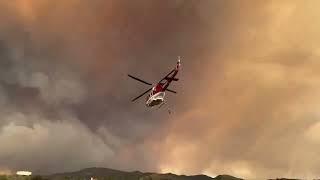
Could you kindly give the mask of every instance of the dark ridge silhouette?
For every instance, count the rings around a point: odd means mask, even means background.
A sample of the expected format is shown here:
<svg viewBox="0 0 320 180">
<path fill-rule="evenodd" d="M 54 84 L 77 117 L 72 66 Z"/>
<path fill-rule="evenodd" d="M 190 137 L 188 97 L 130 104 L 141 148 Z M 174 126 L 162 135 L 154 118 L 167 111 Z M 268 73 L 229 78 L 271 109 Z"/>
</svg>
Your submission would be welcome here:
<svg viewBox="0 0 320 180">
<path fill-rule="evenodd" d="M 238 178 L 232 176 L 226 175 L 220 175 L 216 177 L 211 177 L 204 175 L 195 175 L 191 176 L 181 175 L 177 175 L 170 173 L 165 174 L 153 173 L 149 172 L 145 173 L 138 171 L 129 172 L 116 170 L 105 168 L 87 168 L 82 170 L 74 172 L 60 173 L 47 176 L 43 177 L 51 180 L 64 180 L 69 179 L 82 180 L 86 179 L 90 180 L 91 177 L 97 178 L 99 180 L 240 180 L 242 179 Z"/>
</svg>

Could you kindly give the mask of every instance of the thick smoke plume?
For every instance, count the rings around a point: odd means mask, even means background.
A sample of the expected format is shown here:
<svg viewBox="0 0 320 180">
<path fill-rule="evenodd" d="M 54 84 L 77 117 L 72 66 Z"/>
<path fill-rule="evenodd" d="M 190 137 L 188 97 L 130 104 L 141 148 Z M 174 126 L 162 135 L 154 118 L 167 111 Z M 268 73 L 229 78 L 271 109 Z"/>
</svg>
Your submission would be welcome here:
<svg viewBox="0 0 320 180">
<path fill-rule="evenodd" d="M 319 157 L 320 127 L 318 108 L 320 104 L 319 64 L 320 46 L 319 2 L 315 0 L 252 1 L 170 0 L 161 1 L 153 0 L 129 1 L 73 0 L 63 1 L 12 0 L 0 2 L 0 174 L 27 168 L 36 173 L 51 173 L 76 170 L 87 167 L 101 166 L 126 170 L 138 170 L 192 174 L 205 173 L 209 175 L 229 174 L 246 178 L 269 178 L 282 176 L 312 178 L 320 175 L 320 161 Z M 180 93 L 167 96 L 172 114 L 168 114 L 165 109 L 154 111 L 145 108 L 142 100 L 133 104 L 129 100 L 148 88 L 125 77 L 128 72 L 154 82 L 171 70 L 178 55 L 182 56 L 183 69 L 179 75 L 180 81 L 172 86 Z"/>
</svg>

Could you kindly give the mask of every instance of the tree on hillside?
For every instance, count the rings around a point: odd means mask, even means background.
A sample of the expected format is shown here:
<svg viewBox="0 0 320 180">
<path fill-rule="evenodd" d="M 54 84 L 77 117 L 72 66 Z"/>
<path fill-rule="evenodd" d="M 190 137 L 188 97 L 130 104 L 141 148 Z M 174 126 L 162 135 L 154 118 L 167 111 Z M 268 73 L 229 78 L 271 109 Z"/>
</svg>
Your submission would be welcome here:
<svg viewBox="0 0 320 180">
<path fill-rule="evenodd" d="M 0 175 L 0 180 L 8 180 L 7 176 L 3 175 Z"/>
<path fill-rule="evenodd" d="M 48 179 L 41 177 L 43 176 L 36 175 L 38 176 L 33 176 L 32 175 L 31 180 L 46 180 Z"/>
</svg>

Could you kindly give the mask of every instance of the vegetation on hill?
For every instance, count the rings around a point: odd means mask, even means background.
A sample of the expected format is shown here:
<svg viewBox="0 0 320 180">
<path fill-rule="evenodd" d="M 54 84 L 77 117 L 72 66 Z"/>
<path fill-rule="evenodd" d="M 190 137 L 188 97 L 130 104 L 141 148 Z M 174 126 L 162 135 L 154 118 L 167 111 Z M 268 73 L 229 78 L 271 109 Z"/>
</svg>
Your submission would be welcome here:
<svg viewBox="0 0 320 180">
<path fill-rule="evenodd" d="M 0 180 L 48 180 L 47 178 L 40 176 L 20 176 L 12 175 L 8 176 L 4 175 L 0 175 Z"/>
<path fill-rule="evenodd" d="M 189 176 L 181 175 L 177 175 L 169 173 L 169 174 L 146 173 L 138 172 L 139 171 L 131 172 L 126 172 L 120 171 L 104 168 L 87 168 L 89 169 L 84 169 L 80 171 L 67 173 L 63 173 L 46 176 L 32 176 L 28 177 L 16 176 L 0 176 L 0 180 L 89 180 L 93 177 L 98 180 L 241 180 L 231 176 L 224 175 L 214 178 L 207 176 L 203 175 Z"/>
</svg>

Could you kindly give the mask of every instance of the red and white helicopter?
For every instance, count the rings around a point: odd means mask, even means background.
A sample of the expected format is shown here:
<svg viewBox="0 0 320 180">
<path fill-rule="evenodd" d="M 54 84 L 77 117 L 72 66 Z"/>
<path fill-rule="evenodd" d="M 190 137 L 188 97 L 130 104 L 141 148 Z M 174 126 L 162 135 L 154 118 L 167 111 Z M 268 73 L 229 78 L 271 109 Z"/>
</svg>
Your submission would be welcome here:
<svg viewBox="0 0 320 180">
<path fill-rule="evenodd" d="M 180 80 L 176 78 L 176 76 L 178 73 L 180 69 L 181 63 L 180 57 L 179 55 L 176 67 L 168 74 L 156 84 L 152 87 L 137 97 L 132 100 L 132 102 L 143 96 L 150 91 L 151 91 L 147 97 L 146 100 L 146 106 L 148 107 L 152 107 L 158 105 L 163 105 L 165 96 L 165 91 L 167 91 L 172 93 L 176 93 L 178 92 L 168 89 L 168 88 L 171 82 Z M 133 76 L 128 74 L 128 76 L 138 81 L 148 85 L 152 85 L 152 84 Z"/>
</svg>

